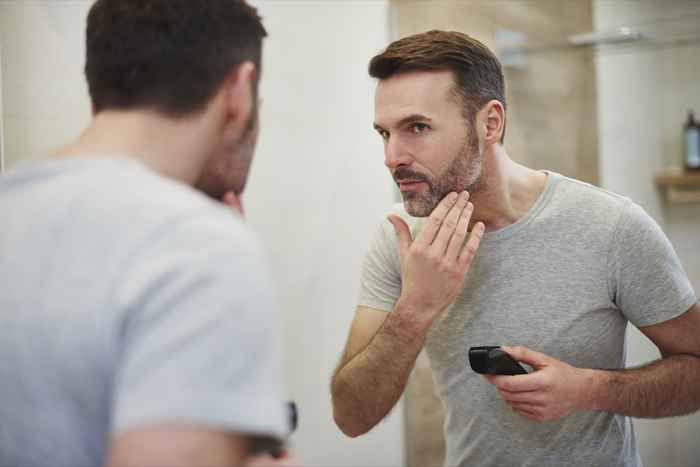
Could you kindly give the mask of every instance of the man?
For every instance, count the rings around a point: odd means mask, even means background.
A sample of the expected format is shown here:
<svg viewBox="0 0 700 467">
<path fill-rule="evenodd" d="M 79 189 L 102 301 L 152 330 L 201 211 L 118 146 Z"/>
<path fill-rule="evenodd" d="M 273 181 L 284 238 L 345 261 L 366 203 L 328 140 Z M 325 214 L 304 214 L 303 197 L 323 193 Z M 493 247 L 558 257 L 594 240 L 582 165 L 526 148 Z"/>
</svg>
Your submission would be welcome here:
<svg viewBox="0 0 700 467">
<path fill-rule="evenodd" d="M 700 314 L 696 297 L 669 242 L 658 227 L 640 208 L 626 198 L 555 173 L 531 170 L 510 160 L 503 144 L 506 122 L 503 76 L 498 60 L 483 44 L 461 33 L 433 31 L 397 40 L 370 62 L 370 75 L 378 79 L 375 100 L 375 127 L 385 143 L 385 163 L 400 189 L 404 201 L 379 232 L 366 257 L 362 274 L 360 299 L 344 353 L 332 380 L 334 419 L 345 434 L 356 437 L 370 430 L 390 411 L 400 397 L 419 352 L 425 345 L 445 411 L 446 465 L 512 466 L 516 465 L 638 466 L 640 462 L 630 417 L 665 417 L 695 412 L 700 406 Z M 513 358 L 533 368 L 528 375 L 480 377 L 469 368 L 468 348 L 500 343 Z M 636 325 L 659 349 L 663 358 L 635 369 L 624 369 L 626 322 Z"/>
<path fill-rule="evenodd" d="M 259 244 L 240 218 L 218 200 L 239 208 L 258 134 L 257 93 L 264 29 L 255 10 L 242 0 L 97 0 L 88 15 L 86 73 L 95 116 L 86 131 L 47 160 L 21 165 L 0 180 L 0 275 L 2 282 L 0 301 L 0 466 L 223 466 L 240 465 L 256 445 L 286 436 L 287 426 L 280 393 L 280 365 L 277 347 L 276 309 Z"/>
</svg>

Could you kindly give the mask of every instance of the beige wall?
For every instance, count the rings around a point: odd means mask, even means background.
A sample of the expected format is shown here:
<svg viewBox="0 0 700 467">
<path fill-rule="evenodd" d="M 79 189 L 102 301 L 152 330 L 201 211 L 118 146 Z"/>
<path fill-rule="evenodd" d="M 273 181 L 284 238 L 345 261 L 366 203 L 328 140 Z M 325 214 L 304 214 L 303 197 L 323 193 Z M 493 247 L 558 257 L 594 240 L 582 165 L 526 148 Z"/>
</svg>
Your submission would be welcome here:
<svg viewBox="0 0 700 467">
<path fill-rule="evenodd" d="M 6 168 L 10 168 L 18 161 L 42 156 L 78 133 L 90 120 L 90 105 L 82 70 L 84 62 L 84 23 L 90 1 L 57 1 L 44 0 L 40 1 L 0 1 L 0 41 L 3 45 L 3 80 L 5 155 Z"/>
<path fill-rule="evenodd" d="M 504 66 L 506 83 L 507 115 L 506 149 L 514 160 L 536 169 L 547 169 L 593 183 L 598 183 L 597 124 L 595 64 L 590 50 L 573 51 L 569 49 L 543 51 L 522 56 L 524 63 L 518 67 Z M 526 34 L 527 47 L 541 47 L 545 44 L 559 43 L 571 34 L 592 30 L 592 10 L 590 1 L 530 0 L 526 1 L 496 0 L 466 1 L 447 0 L 437 1 L 393 0 L 392 5 L 392 35 L 394 39 L 432 29 L 458 30 L 477 38 L 495 51 L 500 48 L 496 38 L 499 28 Z M 420 358 L 407 392 L 406 404 L 407 420 L 407 455 L 410 467 L 440 466 L 444 454 L 441 406 L 434 394 L 431 372 L 426 358 Z"/>
</svg>

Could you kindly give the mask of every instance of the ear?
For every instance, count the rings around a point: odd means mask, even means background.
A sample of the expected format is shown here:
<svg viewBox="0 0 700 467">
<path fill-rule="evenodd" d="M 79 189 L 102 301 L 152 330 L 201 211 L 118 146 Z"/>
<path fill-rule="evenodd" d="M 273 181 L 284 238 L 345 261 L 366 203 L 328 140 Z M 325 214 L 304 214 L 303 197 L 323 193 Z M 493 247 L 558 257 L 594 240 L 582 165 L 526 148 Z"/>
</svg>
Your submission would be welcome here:
<svg viewBox="0 0 700 467">
<path fill-rule="evenodd" d="M 484 144 L 493 144 L 500 143 L 505 129 L 505 110 L 502 103 L 497 100 L 490 100 L 484 107 L 480 113 L 483 115 L 482 120 L 484 131 Z"/>
<path fill-rule="evenodd" d="M 254 101 L 253 88 L 257 78 L 257 69 L 253 62 L 249 61 L 245 61 L 231 71 L 224 84 L 225 89 L 226 109 L 230 119 L 234 126 L 243 128 L 247 121 L 255 105 Z"/>
</svg>

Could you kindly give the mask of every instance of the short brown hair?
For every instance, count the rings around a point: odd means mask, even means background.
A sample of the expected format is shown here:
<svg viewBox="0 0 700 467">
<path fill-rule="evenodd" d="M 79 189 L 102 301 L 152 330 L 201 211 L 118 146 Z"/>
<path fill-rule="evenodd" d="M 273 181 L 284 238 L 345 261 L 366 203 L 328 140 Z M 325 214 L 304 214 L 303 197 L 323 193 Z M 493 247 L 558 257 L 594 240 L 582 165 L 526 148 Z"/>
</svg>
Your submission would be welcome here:
<svg viewBox="0 0 700 467">
<path fill-rule="evenodd" d="M 182 117 L 202 110 L 232 69 L 248 59 L 260 69 L 262 42 L 266 32 L 255 9 L 242 0 L 97 0 L 88 14 L 86 37 L 86 63 L 85 70 L 94 111 L 148 109 L 173 117 Z M 252 92 L 257 93 L 257 81 Z"/>
<path fill-rule="evenodd" d="M 468 125 L 473 124 L 477 112 L 490 100 L 496 99 L 506 108 L 504 77 L 499 60 L 486 46 L 477 40 L 463 33 L 451 31 L 432 30 L 427 32 L 406 37 L 392 43 L 382 52 L 371 59 L 369 66 L 369 76 L 382 80 L 403 72 L 412 71 L 449 70 L 453 72 L 455 83 L 454 93 L 460 97 L 464 105 L 463 115 Z M 503 142 L 505 135 L 505 126 L 501 141 Z"/>
</svg>

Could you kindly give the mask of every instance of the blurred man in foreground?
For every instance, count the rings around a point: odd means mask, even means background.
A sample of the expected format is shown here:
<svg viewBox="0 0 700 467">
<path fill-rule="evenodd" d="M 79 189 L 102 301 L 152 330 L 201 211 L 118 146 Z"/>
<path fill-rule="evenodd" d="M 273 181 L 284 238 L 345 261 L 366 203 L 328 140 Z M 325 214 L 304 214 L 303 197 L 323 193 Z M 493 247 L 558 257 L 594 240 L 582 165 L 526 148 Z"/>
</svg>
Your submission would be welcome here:
<svg viewBox="0 0 700 467">
<path fill-rule="evenodd" d="M 0 297 L 0 465 L 68 467 L 123 466 L 241 466 L 259 443 L 283 438 L 288 432 L 281 394 L 276 307 L 260 245 L 232 207 L 239 209 L 258 134 L 257 94 L 264 29 L 255 10 L 241 0 L 97 0 L 88 14 L 86 74 L 95 115 L 86 131 L 47 159 L 20 165 L 0 179 L 0 276 L 3 282 Z"/>
</svg>

